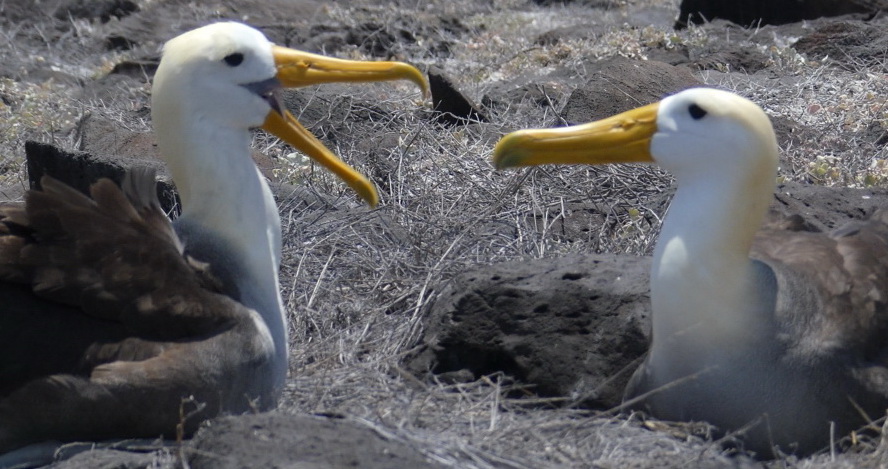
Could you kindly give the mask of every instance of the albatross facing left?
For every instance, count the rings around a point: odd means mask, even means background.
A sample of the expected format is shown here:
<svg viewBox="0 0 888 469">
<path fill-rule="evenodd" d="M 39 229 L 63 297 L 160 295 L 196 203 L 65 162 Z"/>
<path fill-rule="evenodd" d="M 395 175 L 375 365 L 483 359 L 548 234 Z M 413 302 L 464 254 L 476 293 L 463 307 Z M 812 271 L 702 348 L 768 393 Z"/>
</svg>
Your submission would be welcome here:
<svg viewBox="0 0 888 469">
<path fill-rule="evenodd" d="M 652 341 L 648 356 L 631 380 L 625 395 L 658 418 L 670 420 L 705 420 L 725 431 L 741 431 L 746 447 L 768 458 L 776 447 L 785 452 L 809 453 L 828 446 L 832 421 L 839 437 L 885 415 L 888 395 L 888 211 L 879 210 L 867 221 L 853 223 L 827 234 L 770 229 L 760 230 L 775 188 L 778 148 L 769 119 L 757 105 L 732 93 L 710 89 L 691 89 L 644 107 L 596 122 L 567 128 L 519 131 L 505 136 L 495 148 L 494 161 L 498 168 L 555 163 L 582 163 L 655 162 L 675 175 L 677 188 L 656 245 L 651 275 Z"/>
<path fill-rule="evenodd" d="M 271 131 L 338 175 L 372 206 L 378 201 L 375 189 L 367 179 L 343 163 L 281 107 L 274 93 L 279 88 L 329 82 L 354 82 L 407 79 L 426 89 L 421 72 L 404 63 L 343 61 L 274 46 L 259 31 L 238 23 L 218 23 L 185 33 L 167 43 L 153 83 L 152 115 L 159 145 L 181 197 L 183 213 L 172 227 L 155 200 L 153 174 L 130 174 L 123 192 L 107 179 L 94 184 L 91 199 L 52 179 L 43 178 L 43 191 L 29 191 L 24 206 L 5 206 L 0 213 L 0 278 L 6 281 L 0 315 L 0 454 L 39 441 L 174 436 L 182 414 L 196 413 L 184 421 L 185 434 L 195 429 L 201 420 L 220 414 L 275 407 L 287 374 L 287 329 L 278 283 L 281 244 L 280 219 L 269 188 L 250 157 L 251 127 Z M 195 404 L 182 404 L 191 396 Z"/>
</svg>

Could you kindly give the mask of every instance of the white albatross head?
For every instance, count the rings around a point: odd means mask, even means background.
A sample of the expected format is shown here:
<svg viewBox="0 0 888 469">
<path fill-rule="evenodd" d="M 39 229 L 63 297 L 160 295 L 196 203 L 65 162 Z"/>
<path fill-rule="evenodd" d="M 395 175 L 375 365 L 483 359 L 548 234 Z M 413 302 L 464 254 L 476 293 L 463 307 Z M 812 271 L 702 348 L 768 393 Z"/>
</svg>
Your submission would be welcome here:
<svg viewBox="0 0 888 469">
<path fill-rule="evenodd" d="M 269 112 L 270 104 L 263 94 L 273 90 L 272 81 L 276 74 L 272 45 L 262 33 L 248 26 L 237 23 L 217 23 L 187 32 L 168 41 L 163 48 L 163 59 L 155 77 L 153 93 L 153 107 L 163 118 L 167 118 L 166 109 L 184 109 L 194 113 L 190 118 L 211 122 L 221 128 L 253 128 L 261 126 Z"/>
<path fill-rule="evenodd" d="M 378 201 L 375 189 L 369 181 L 340 160 L 300 124 L 281 105 L 274 94 L 277 89 L 333 82 L 364 82 L 403 79 L 411 80 L 426 91 L 427 85 L 421 73 L 410 65 L 398 62 L 365 62 L 336 59 L 290 49 L 272 44 L 261 32 L 240 23 L 227 22 L 213 24 L 187 32 L 167 42 L 153 83 L 152 114 L 161 151 L 176 176 L 176 167 L 191 162 L 180 162 L 185 158 L 213 157 L 201 154 L 197 146 L 211 147 L 216 141 L 213 132 L 245 132 L 252 128 L 261 127 L 287 142 L 336 174 L 372 206 Z M 211 141 L 188 142 L 191 136 Z M 187 175 L 182 179 L 192 179 L 192 175 Z M 189 183 L 177 180 L 177 185 Z"/>
<path fill-rule="evenodd" d="M 495 147 L 493 161 L 497 168 L 554 164 L 600 164 L 641 162 L 656 163 L 673 174 L 680 183 L 702 177 L 714 177 L 752 173 L 753 177 L 761 179 L 766 175 L 772 180 L 776 170 L 778 152 L 774 133 L 769 119 L 759 106 L 733 93 L 716 89 L 692 88 L 668 97 L 658 102 L 591 123 L 561 128 L 520 130 L 504 136 Z"/>
</svg>

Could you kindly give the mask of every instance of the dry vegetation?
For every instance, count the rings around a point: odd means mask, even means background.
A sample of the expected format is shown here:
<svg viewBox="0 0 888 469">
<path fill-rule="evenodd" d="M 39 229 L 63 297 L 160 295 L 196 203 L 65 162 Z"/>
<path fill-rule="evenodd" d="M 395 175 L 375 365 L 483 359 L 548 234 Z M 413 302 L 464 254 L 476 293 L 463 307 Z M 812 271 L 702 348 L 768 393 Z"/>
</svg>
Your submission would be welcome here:
<svg viewBox="0 0 888 469">
<path fill-rule="evenodd" d="M 408 85 L 354 86 L 354 104 L 366 93 L 388 114 L 381 120 L 359 119 L 340 131 L 334 151 L 375 178 L 382 198 L 378 210 L 366 210 L 338 181 L 307 166 L 265 135 L 257 135 L 256 146 L 280 158 L 281 171 L 318 193 L 339 195 L 336 211 L 284 201 L 281 208 L 286 240 L 282 282 L 291 320 L 291 376 L 282 408 L 283 412 L 319 412 L 349 415 L 396 439 L 407 441 L 432 458 L 462 468 L 515 467 L 588 467 L 616 459 L 627 461 L 632 449 L 611 441 L 604 430 L 628 424 L 626 418 L 607 416 L 592 419 L 587 411 L 558 407 L 558 402 L 513 398 L 517 385 L 504 376 L 490 376 L 476 382 L 453 384 L 421 381 L 403 372 L 398 364 L 420 337 L 422 313 L 440 282 L 475 265 L 592 251 L 649 253 L 662 216 L 643 202 L 670 185 L 669 176 L 649 167 L 549 168 L 497 173 L 488 162 L 496 136 L 516 128 L 552 125 L 566 93 L 545 108 L 493 111 L 490 123 L 446 128 L 429 119 L 430 112 Z M 626 0 L 605 11 L 579 7 L 536 7 L 523 0 L 495 2 L 495 8 L 461 0 L 436 3 L 429 11 L 457 13 L 470 32 L 450 46 L 451 55 L 442 61 L 423 41 L 391 51 L 393 56 L 424 67 L 435 63 L 456 78 L 465 93 L 480 99 L 496 82 L 523 72 L 543 76 L 555 66 L 574 66 L 581 75 L 583 61 L 617 55 L 644 59 L 647 46 L 674 47 L 684 44 L 703 44 L 712 39 L 704 29 L 628 28 L 620 20 L 629 8 L 644 4 L 677 6 L 679 0 Z M 850 71 L 827 66 L 821 57 L 802 57 L 788 46 L 793 38 L 777 38 L 774 45 L 761 48 L 773 61 L 772 71 L 786 78 L 779 87 L 758 77 L 718 70 L 699 75 L 706 83 L 731 89 L 756 101 L 772 116 L 786 116 L 817 130 L 818 140 L 783 149 L 788 164 L 780 169 L 780 178 L 830 185 L 888 185 L 887 150 L 849 137 L 874 126 L 888 130 L 886 66 L 878 74 L 865 67 Z M 122 90 L 123 99 L 114 103 L 70 98 L 70 87 L 50 80 L 39 82 L 0 79 L 0 186 L 24 180 L 23 143 L 27 138 L 73 145 L 70 131 L 83 112 L 102 112 L 135 129 L 146 125 L 132 112 L 147 107 L 148 89 Z M 46 43 L 40 58 L 71 73 L 71 63 L 81 61 L 74 74 L 86 80 L 102 74 L 122 56 L 72 57 L 81 35 L 96 34 L 101 25 L 78 23 L 65 42 Z M 607 222 L 590 228 L 588 239 L 566 243 L 551 227 L 561 217 L 569 216 L 572 202 L 591 200 L 607 208 Z M 349 6 L 328 6 L 326 14 L 343 22 L 359 24 L 369 18 L 386 25 L 416 11 L 354 2 Z M 585 21 L 605 24 L 595 38 L 542 45 L 533 41 L 541 32 Z M 396 133 L 400 145 L 376 162 L 364 159 L 355 139 L 383 133 Z M 3 30 L 12 45 L 20 35 L 40 32 Z M 25 52 L 3 47 L 0 59 Z M 368 58 L 355 49 L 351 58 Z M 363 112 L 357 103 L 348 112 Z"/>
<path fill-rule="evenodd" d="M 490 467 L 498 455 L 509 455 L 511 467 L 541 467 L 549 465 L 584 467 L 613 458 L 625 460 L 627 448 L 615 447 L 581 410 L 527 411 L 541 404 L 504 398 L 505 378 L 496 375 L 479 382 L 452 385 L 420 382 L 402 373 L 397 364 L 419 334 L 421 315 L 437 283 L 476 264 L 595 251 L 646 253 L 651 249 L 661 213 L 652 212 L 639 202 L 669 185 L 669 177 L 651 168 L 539 168 L 528 171 L 495 173 L 489 165 L 491 126 L 501 133 L 521 127 L 552 125 L 561 103 L 552 102 L 552 109 L 520 114 L 508 110 L 491 118 L 493 124 L 451 129 L 431 123 L 415 107 L 415 99 L 399 99 L 394 91 L 384 108 L 396 110 L 394 120 L 353 129 L 350 135 L 397 130 L 402 144 L 389 156 L 395 170 L 380 184 L 382 203 L 377 212 L 351 211 L 317 224 L 295 215 L 286 219 L 297 236 L 290 238 L 285 275 L 293 274 L 288 295 L 293 327 L 293 377 L 287 410 L 331 412 L 357 416 L 387 429 L 435 456 L 468 468 L 467 456 L 479 467 Z M 537 34 L 600 14 L 581 9 L 536 9 L 524 7 L 470 15 L 464 22 L 480 28 L 472 40 L 455 44 L 445 67 L 469 95 L 481 97 L 493 82 L 518 73 L 545 73 L 547 67 L 617 54 L 640 58 L 647 43 L 674 44 L 708 41 L 700 27 L 684 31 L 609 27 L 598 39 L 545 46 L 532 43 Z M 766 50 L 781 74 L 791 77 L 784 88 L 772 89 L 740 74 L 710 73 L 702 75 L 704 82 L 732 89 L 759 102 L 773 116 L 789 116 L 822 132 L 822 139 L 848 139 L 839 127 L 858 129 L 874 124 L 888 128 L 888 81 L 867 71 L 845 72 L 797 55 L 791 47 L 773 47 Z M 885 149 L 849 140 L 842 151 L 824 155 L 822 141 L 784 149 L 791 165 L 781 168 L 782 178 L 838 185 L 886 185 Z M 608 222 L 592 229 L 586 242 L 564 243 L 549 229 L 572 202 L 591 199 L 610 209 Z M 326 175 L 314 173 L 305 182 L 324 192 L 342 192 Z M 436 60 L 422 51 L 402 50 L 394 55 L 421 65 Z M 349 9 L 333 11 L 341 20 L 362 20 Z M 353 150 L 346 143 L 335 150 L 347 158 Z M 372 16 L 386 16 L 391 10 L 372 11 Z"/>
</svg>

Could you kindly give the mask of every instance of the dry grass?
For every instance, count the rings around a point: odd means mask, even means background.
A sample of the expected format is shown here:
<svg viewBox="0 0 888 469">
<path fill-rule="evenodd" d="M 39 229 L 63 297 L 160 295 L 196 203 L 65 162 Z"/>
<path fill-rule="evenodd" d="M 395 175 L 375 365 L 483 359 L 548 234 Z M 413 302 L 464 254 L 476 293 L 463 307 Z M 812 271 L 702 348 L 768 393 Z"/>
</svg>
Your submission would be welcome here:
<svg viewBox="0 0 888 469">
<path fill-rule="evenodd" d="M 491 122 L 444 128 L 430 119 L 430 110 L 418 107 L 419 95 L 405 84 L 354 87 L 347 117 L 340 122 L 317 122 L 312 129 L 326 136 L 334 151 L 374 178 L 382 200 L 377 210 L 364 209 L 342 184 L 323 172 L 281 159 L 281 171 L 334 203 L 286 201 L 280 206 L 286 240 L 282 275 L 283 294 L 290 314 L 291 374 L 281 411 L 346 414 L 396 439 L 410 443 L 432 459 L 459 468 L 589 467 L 637 460 L 632 447 L 611 437 L 613 429 L 638 423 L 618 417 L 591 418 L 588 412 L 508 397 L 520 390 L 505 376 L 489 376 L 473 383 L 453 384 L 420 381 L 402 371 L 398 364 L 421 336 L 423 314 L 440 282 L 477 265 L 509 260 L 561 256 L 588 251 L 650 253 L 663 211 L 651 201 L 671 184 L 668 175 L 648 166 L 549 168 L 495 173 L 488 160 L 497 136 L 517 128 L 553 125 L 569 89 L 554 97 L 549 108 L 529 105 L 491 111 Z M 448 56 L 440 57 L 432 40 L 397 46 L 390 55 L 422 66 L 436 64 L 456 78 L 463 91 L 479 100 L 499 81 L 527 72 L 543 77 L 556 67 L 574 67 L 581 77 L 583 61 L 617 55 L 644 59 L 649 47 L 701 46 L 712 40 L 710 31 L 695 27 L 679 32 L 669 29 L 624 27 L 620 18 L 638 5 L 677 5 L 678 0 L 629 0 L 605 12 L 578 7 L 537 8 L 521 0 L 510 0 L 485 6 L 465 0 L 435 3 L 435 10 L 457 14 L 466 30 L 462 37 L 440 30 L 436 39 L 452 37 Z M 788 164 L 780 170 L 783 178 L 833 185 L 888 185 L 888 153 L 860 136 L 874 126 L 888 130 L 888 79 L 865 68 L 850 72 L 795 53 L 788 45 L 757 46 L 772 59 L 771 71 L 782 81 L 718 70 L 699 74 L 706 83 L 731 89 L 760 103 L 771 116 L 790 118 L 816 131 L 817 140 L 783 149 Z M 70 88 L 50 81 L 39 84 L 4 78 L 0 85 L 0 163 L 0 185 L 23 179 L 23 140 L 68 141 L 69 131 L 84 111 L 105 113 L 133 129 L 144 127 L 132 111 L 147 102 L 147 90 L 133 90 L 121 103 L 71 99 Z M 420 10 L 368 4 L 326 7 L 329 17 L 350 25 L 369 20 L 385 25 L 425 14 Z M 606 23 L 594 38 L 540 46 L 533 38 L 551 29 L 587 22 Z M 565 219 L 582 219 L 579 204 L 594 204 L 604 216 L 604 223 L 589 225 L 584 239 L 566 238 L 558 227 Z M 78 23 L 70 37 L 45 45 L 46 60 L 67 64 L 80 56 L 64 57 L 96 25 Z M 398 144 L 369 160 L 359 140 L 386 134 L 397 136 Z M 86 60 L 75 74 L 83 78 L 100 75 L 117 56 Z M 39 27 L 26 25 L 3 33 L 13 41 L 41 36 Z M 282 158 L 290 151 L 259 134 L 255 146 Z M 357 47 L 340 55 L 367 58 Z M 368 101 L 385 113 L 368 112 Z M 14 47 L 5 54 L 23 54 Z"/>
<path fill-rule="evenodd" d="M 627 460 L 618 444 L 599 430 L 607 423 L 591 423 L 587 414 L 571 409 L 531 411 L 523 404 L 507 399 L 501 376 L 463 385 L 420 382 L 400 371 L 398 363 L 419 336 L 423 311 L 439 282 L 478 264 L 592 251 L 649 253 L 662 215 L 645 204 L 670 183 L 668 176 L 648 167 L 544 168 L 498 174 L 488 163 L 494 136 L 516 128 L 552 125 L 562 102 L 553 103 L 552 109 L 526 108 L 504 110 L 494 115 L 490 123 L 450 129 L 428 121 L 427 113 L 414 110 L 415 98 L 398 98 L 395 92 L 381 105 L 391 113 L 388 120 L 368 123 L 358 118 L 340 133 L 358 138 L 385 132 L 396 132 L 401 143 L 386 156 L 388 174 L 377 182 L 381 190 L 382 205 L 377 211 L 349 210 L 317 220 L 314 211 L 288 217 L 289 242 L 285 270 L 293 329 L 293 369 L 286 410 L 340 413 L 361 418 L 412 442 L 432 457 L 459 467 L 586 467 L 598 460 Z M 823 138 L 844 139 L 844 149 L 831 160 L 842 178 L 815 181 L 846 185 L 862 183 L 874 161 L 885 158 L 885 150 L 846 138 L 871 123 L 885 126 L 885 82 L 865 71 L 846 72 L 801 58 L 789 48 L 768 49 L 778 71 L 798 79 L 778 87 L 741 74 L 702 73 L 705 82 L 732 89 L 762 104 L 771 115 L 790 117 L 823 133 Z M 584 22 L 587 12 L 524 9 L 523 13 L 500 9 L 463 18 L 477 35 L 453 45 L 444 65 L 469 95 L 479 98 L 494 82 L 518 74 L 615 54 L 644 58 L 645 44 L 668 42 L 678 44 L 707 41 L 700 27 L 682 33 L 657 29 L 627 30 L 614 25 L 596 40 L 546 46 L 531 43 L 536 34 L 566 24 Z M 574 203 L 591 201 L 605 208 L 607 222 L 592 229 L 587 240 L 567 242 L 552 227 L 569 213 Z M 791 165 L 780 170 L 785 178 L 812 180 L 810 164 L 819 154 L 811 148 L 784 148 Z M 324 193 L 343 193 L 341 185 L 316 172 L 304 181 Z M 336 151 L 350 161 L 362 161 L 353 141 L 340 140 Z M 404 49 L 395 55 L 418 64 L 431 62 L 426 52 Z M 337 14 L 342 21 L 357 18 L 344 9 Z M 364 166 L 366 174 L 379 174 L 378 168 Z M 824 112 L 809 112 L 818 103 Z M 393 13 L 372 11 L 378 17 Z"/>
</svg>

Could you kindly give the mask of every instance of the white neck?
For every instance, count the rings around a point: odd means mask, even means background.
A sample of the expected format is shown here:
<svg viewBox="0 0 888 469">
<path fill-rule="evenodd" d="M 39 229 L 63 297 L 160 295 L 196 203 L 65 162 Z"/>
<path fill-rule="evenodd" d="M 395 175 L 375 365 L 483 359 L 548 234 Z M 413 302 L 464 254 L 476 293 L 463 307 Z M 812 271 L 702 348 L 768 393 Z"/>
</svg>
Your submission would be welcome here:
<svg viewBox="0 0 888 469">
<path fill-rule="evenodd" d="M 731 343 L 748 343 L 755 338 L 760 318 L 754 308 L 761 303 L 753 300 L 756 296 L 752 267 L 748 256 L 755 232 L 759 229 L 773 193 L 773 175 L 754 174 L 744 178 L 734 174 L 727 177 L 702 177 L 698 174 L 686 181 L 678 180 L 678 189 L 663 225 L 655 251 L 651 280 L 653 333 L 652 356 L 669 351 L 716 350 Z"/>
<path fill-rule="evenodd" d="M 169 112 L 154 121 L 161 153 L 166 156 L 168 166 L 181 198 L 183 210 L 180 220 L 185 223 L 198 226 L 224 239 L 239 257 L 246 270 L 238 279 L 243 303 L 260 314 L 269 330 L 274 341 L 278 376 L 274 380 L 282 386 L 286 373 L 287 345 L 287 331 L 278 278 L 278 272 L 281 256 L 281 237 L 280 220 L 276 205 L 267 184 L 250 157 L 250 133 L 247 129 L 221 126 L 216 122 L 208 122 L 198 119 L 186 121 L 179 116 L 195 115 L 187 112 Z"/>
</svg>

